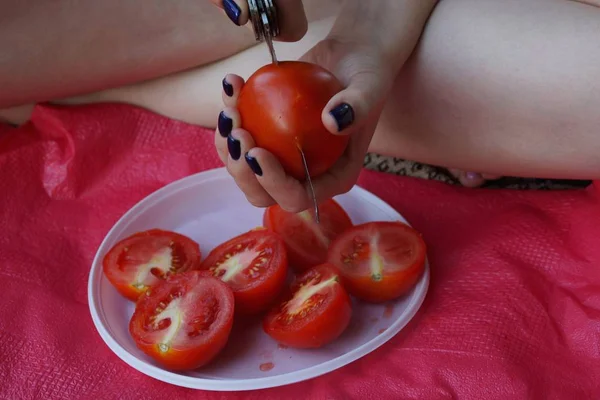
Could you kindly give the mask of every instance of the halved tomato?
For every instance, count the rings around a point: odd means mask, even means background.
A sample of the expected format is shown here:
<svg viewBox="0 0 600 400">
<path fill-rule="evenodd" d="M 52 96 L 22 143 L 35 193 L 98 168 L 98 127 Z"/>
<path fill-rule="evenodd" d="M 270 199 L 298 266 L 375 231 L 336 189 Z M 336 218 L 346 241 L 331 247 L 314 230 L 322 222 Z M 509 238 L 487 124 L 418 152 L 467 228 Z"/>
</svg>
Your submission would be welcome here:
<svg viewBox="0 0 600 400">
<path fill-rule="evenodd" d="M 111 283 L 122 295 L 130 300 L 135 301 L 151 286 L 175 273 L 187 271 L 198 267 L 201 259 L 201 252 L 198 244 L 186 236 L 173 232 L 157 229 L 137 233 L 117 243 L 106 255 L 103 260 L 103 270 L 107 278 Z"/>
<path fill-rule="evenodd" d="M 234 293 L 236 304 L 236 311 L 241 314 L 250 315 L 265 311 L 280 294 L 285 286 L 288 268 L 287 257 L 283 240 L 275 233 L 265 229 L 256 229 L 233 238 L 213 249 L 201 265 L 201 269 L 208 271 L 229 285 Z"/>
<path fill-rule="evenodd" d="M 281 344 L 297 348 L 319 348 L 338 338 L 348 326 L 352 315 L 352 310 L 350 297 L 340 282 L 334 267 L 327 264 L 321 264 L 305 272 L 296 278 L 280 303 L 270 311 L 263 321 L 263 328 L 266 333 Z"/>
<path fill-rule="evenodd" d="M 268 228 L 281 235 L 285 243 L 290 266 L 296 270 L 302 272 L 309 268 L 325 262 L 327 258 L 327 251 L 331 241 L 353 225 L 348 215 L 336 201 L 330 199 L 319 205 L 320 217 L 320 223 L 316 224 L 314 210 L 308 210 L 298 213 L 291 213 L 284 210 L 278 205 L 267 207 L 263 217 L 263 224 Z"/>
<path fill-rule="evenodd" d="M 399 297 L 406 293 L 417 281 L 421 276 L 424 270 L 426 255 L 426 246 L 420 233 L 402 222 L 381 222 L 368 223 L 355 226 L 342 234 L 330 245 L 328 261 L 335 265 L 342 278 L 343 284 L 353 296 L 365 301 L 378 303 L 388 301 Z"/>
<path fill-rule="evenodd" d="M 165 367 L 172 370 L 188 370 L 201 367 L 212 361 L 226 345 L 233 325 L 234 309 L 234 298 L 231 289 L 219 280 L 196 270 L 183 273 L 176 274 L 158 283 L 146 291 L 145 295 L 141 296 L 136 305 L 135 311 L 130 321 L 129 331 L 139 349 Z"/>
</svg>

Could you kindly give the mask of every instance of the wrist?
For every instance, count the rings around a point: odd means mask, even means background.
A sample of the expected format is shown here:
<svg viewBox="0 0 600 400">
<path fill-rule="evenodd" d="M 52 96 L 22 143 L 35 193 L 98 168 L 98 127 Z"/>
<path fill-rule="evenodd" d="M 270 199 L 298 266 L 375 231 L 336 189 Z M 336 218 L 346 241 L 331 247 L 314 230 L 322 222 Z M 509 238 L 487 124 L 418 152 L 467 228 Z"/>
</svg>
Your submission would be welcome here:
<svg viewBox="0 0 600 400">
<path fill-rule="evenodd" d="M 372 53 L 389 64 L 395 74 L 411 54 L 419 39 L 427 21 L 438 0 L 380 0 L 374 1 L 352 0 L 346 0 L 338 17 L 329 35 L 330 39 L 359 48 L 363 51 Z"/>
</svg>

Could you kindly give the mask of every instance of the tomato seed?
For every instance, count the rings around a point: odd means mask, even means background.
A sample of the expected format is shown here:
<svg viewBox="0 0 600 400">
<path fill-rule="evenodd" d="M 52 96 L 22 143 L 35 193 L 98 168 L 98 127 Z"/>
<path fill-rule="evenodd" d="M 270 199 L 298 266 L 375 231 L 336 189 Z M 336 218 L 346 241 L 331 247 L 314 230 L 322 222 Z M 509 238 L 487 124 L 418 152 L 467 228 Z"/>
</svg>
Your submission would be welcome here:
<svg viewBox="0 0 600 400">
<path fill-rule="evenodd" d="M 274 368 L 274 364 L 272 362 L 268 362 L 260 365 L 259 368 L 261 371 L 266 372 L 271 370 Z"/>
<path fill-rule="evenodd" d="M 159 278 L 163 278 L 164 276 L 163 272 L 157 267 L 154 267 L 150 269 L 150 273 L 155 276 Z"/>
<path fill-rule="evenodd" d="M 167 344 L 161 343 L 157 345 L 159 346 L 158 347 L 161 352 L 167 352 L 169 350 L 169 346 Z"/>
<path fill-rule="evenodd" d="M 162 330 L 168 328 L 171 324 L 171 319 L 169 318 L 167 318 L 162 320 L 156 325 L 156 329 L 158 330 Z"/>
</svg>

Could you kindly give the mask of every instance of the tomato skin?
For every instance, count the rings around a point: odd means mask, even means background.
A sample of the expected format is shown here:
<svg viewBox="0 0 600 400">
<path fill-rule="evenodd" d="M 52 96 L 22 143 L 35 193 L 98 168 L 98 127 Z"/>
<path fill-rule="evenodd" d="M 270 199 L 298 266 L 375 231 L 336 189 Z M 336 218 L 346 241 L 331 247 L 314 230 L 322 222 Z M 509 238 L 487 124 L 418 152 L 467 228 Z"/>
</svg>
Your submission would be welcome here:
<svg viewBox="0 0 600 400">
<path fill-rule="evenodd" d="M 319 204 L 320 216 L 320 224 L 315 223 L 314 210 L 310 209 L 299 213 L 291 213 L 284 210 L 278 205 L 269 206 L 263 215 L 263 224 L 269 229 L 279 234 L 284 240 L 290 266 L 297 272 L 302 272 L 312 267 L 326 262 L 328 249 L 331 241 L 343 232 L 353 226 L 351 219 L 342 207 L 335 200 L 331 199 Z"/>
<path fill-rule="evenodd" d="M 420 233 L 402 222 L 389 222 L 379 221 L 354 226 L 339 236 L 334 240 L 329 249 L 328 261 L 337 269 L 344 285 L 350 294 L 363 301 L 374 303 L 380 303 L 396 299 L 407 293 L 416 283 L 422 275 L 425 267 L 426 253 L 426 245 Z M 373 249 L 370 240 L 375 237 L 382 238 L 387 242 L 377 248 L 376 256 L 389 266 L 376 274 L 366 266 L 371 266 L 373 262 Z M 393 264 L 395 271 L 388 267 Z M 361 247 L 356 247 L 358 239 Z"/>
<path fill-rule="evenodd" d="M 233 276 L 227 282 L 233 291 L 236 303 L 236 312 L 242 315 L 254 315 L 266 311 L 277 298 L 285 287 L 288 270 L 287 256 L 284 243 L 281 237 L 275 233 L 266 229 L 255 229 L 228 240 L 212 250 L 199 268 L 225 280 L 227 273 L 218 269 L 217 263 L 225 264 L 229 261 L 224 259 L 227 254 L 236 255 L 239 251 L 238 246 L 245 248 L 262 242 L 265 254 L 263 256 L 258 255 L 249 261 L 253 263 L 262 256 L 267 261 L 255 272 L 256 276 L 247 279 L 249 272 L 245 270 L 240 271 L 243 275 Z"/>
<path fill-rule="evenodd" d="M 201 251 L 198 244 L 186 236 L 170 231 L 158 229 L 152 229 L 133 234 L 114 245 L 105 256 L 103 260 L 103 270 L 106 277 L 122 296 L 134 302 L 145 292 L 147 288 L 172 274 L 192 270 L 198 268 L 201 258 Z M 172 255 L 177 253 L 177 264 L 175 270 L 167 271 L 163 277 L 155 275 L 148 275 L 144 282 L 144 287 L 135 286 L 133 280 L 136 273 L 136 262 L 127 265 L 127 257 L 132 257 L 139 264 L 149 260 L 150 254 L 154 251 L 170 247 Z M 171 267 L 175 266 L 171 262 Z"/>
<path fill-rule="evenodd" d="M 226 345 L 233 326 L 234 310 L 234 298 L 231 289 L 218 279 L 206 275 L 198 270 L 173 275 L 149 289 L 138 301 L 129 325 L 129 331 L 137 347 L 164 367 L 174 371 L 191 370 L 207 365 L 216 357 Z M 162 310 L 167 310 L 171 303 L 180 299 L 170 300 L 169 296 L 174 293 L 181 293 L 179 307 L 173 315 L 182 315 L 183 320 L 179 326 L 186 330 L 169 343 L 168 351 L 161 351 L 159 344 L 160 333 L 168 332 L 170 326 L 161 330 L 153 329 L 151 317 L 157 315 L 161 302 L 167 306 Z M 197 334 L 198 329 L 207 328 Z M 208 326 L 201 326 L 202 322 Z"/>
<path fill-rule="evenodd" d="M 281 344 L 291 347 L 303 349 L 318 348 L 325 346 L 339 337 L 349 325 L 352 315 L 351 299 L 345 289 L 338 281 L 338 275 L 334 267 L 327 264 L 322 264 L 312 268 L 296 278 L 279 303 L 263 318 L 263 329 L 268 335 Z M 309 288 L 323 282 L 332 282 L 313 298 L 318 303 L 302 302 L 296 314 L 290 316 L 290 308 L 294 301 L 294 295 L 298 296 L 302 287 Z"/>
<path fill-rule="evenodd" d="M 240 114 L 242 127 L 252 135 L 257 146 L 268 150 L 278 158 L 286 172 L 298 180 L 307 179 L 298 147 L 302 148 L 305 154 L 311 177 L 317 177 L 329 169 L 343 153 L 349 139 L 348 135 L 333 135 L 324 127 L 321 117 L 323 109 L 330 99 L 344 88 L 340 81 L 330 72 L 315 64 L 297 61 L 284 61 L 277 64 L 269 64 L 260 68 L 249 78 L 240 91 L 237 107 Z"/>
</svg>

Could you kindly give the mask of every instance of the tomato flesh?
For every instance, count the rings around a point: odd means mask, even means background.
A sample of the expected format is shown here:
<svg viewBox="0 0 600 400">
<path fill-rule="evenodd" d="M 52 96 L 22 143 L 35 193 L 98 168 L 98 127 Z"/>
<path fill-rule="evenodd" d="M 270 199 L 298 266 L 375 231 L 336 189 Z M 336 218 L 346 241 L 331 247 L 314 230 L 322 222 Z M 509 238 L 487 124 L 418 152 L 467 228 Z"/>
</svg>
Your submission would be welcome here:
<svg viewBox="0 0 600 400">
<path fill-rule="evenodd" d="M 148 290 L 138 301 L 129 326 L 130 333 L 139 349 L 165 367 L 171 370 L 187 370 L 199 368 L 209 363 L 217 356 L 227 343 L 233 325 L 234 307 L 234 298 L 231 289 L 219 280 L 195 270 L 174 275 L 158 283 Z"/>
<path fill-rule="evenodd" d="M 320 217 L 320 223 L 316 224 L 314 209 L 306 210 L 299 213 L 291 213 L 284 210 L 278 205 L 271 206 L 264 212 L 263 221 L 265 227 L 279 234 L 284 239 L 290 266 L 301 273 L 311 267 L 324 263 L 327 259 L 327 252 L 331 241 L 343 232 L 353 226 L 350 217 L 336 201 L 331 199 L 326 201 L 319 205 Z"/>
<path fill-rule="evenodd" d="M 426 245 L 418 231 L 401 222 L 371 222 L 365 224 L 354 226 L 339 236 L 331 245 L 329 250 L 328 261 L 336 267 L 342 279 L 343 284 L 353 296 L 365 301 L 377 303 L 395 299 L 403 295 L 414 286 L 424 271 L 426 255 Z"/>
<path fill-rule="evenodd" d="M 240 91 L 237 105 L 241 118 L 241 126 L 252 135 L 257 146 L 268 150 L 278 158 L 286 172 L 297 179 L 302 180 L 306 179 L 303 163 L 299 148 L 304 152 L 311 177 L 316 177 L 328 170 L 343 153 L 349 139 L 348 135 L 332 135 L 323 125 L 321 115 L 325 106 L 332 97 L 344 88 L 340 81 L 330 72 L 315 64 L 296 61 L 284 61 L 277 64 L 269 64 L 260 68 L 249 78 Z"/>
<path fill-rule="evenodd" d="M 291 347 L 300 348 L 318 348 L 326 345 L 339 337 L 348 326 L 352 315 L 351 301 L 349 295 L 339 281 L 338 275 L 334 268 L 327 264 L 322 264 L 310 269 L 297 277 L 288 290 L 280 303 L 275 306 L 263 320 L 263 328 L 266 333 L 281 344 Z"/>
<path fill-rule="evenodd" d="M 201 269 L 209 272 L 229 285 L 233 291 L 236 302 L 236 312 L 247 315 L 256 314 L 266 310 L 280 294 L 285 285 L 288 269 L 288 263 L 284 243 L 280 236 L 264 228 L 247 232 L 224 243 L 212 250 L 202 264 Z"/>
<path fill-rule="evenodd" d="M 103 259 L 103 270 L 107 278 L 120 294 L 132 301 L 136 301 L 148 288 L 176 273 L 184 272 L 198 267 L 201 259 L 201 252 L 198 244 L 186 236 L 165 230 L 154 229 L 137 233 L 126 238 L 113 246 Z"/>
</svg>

